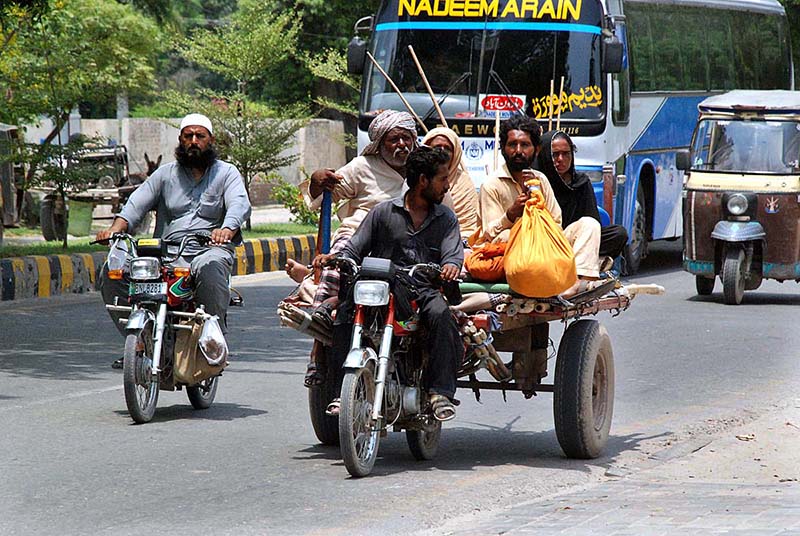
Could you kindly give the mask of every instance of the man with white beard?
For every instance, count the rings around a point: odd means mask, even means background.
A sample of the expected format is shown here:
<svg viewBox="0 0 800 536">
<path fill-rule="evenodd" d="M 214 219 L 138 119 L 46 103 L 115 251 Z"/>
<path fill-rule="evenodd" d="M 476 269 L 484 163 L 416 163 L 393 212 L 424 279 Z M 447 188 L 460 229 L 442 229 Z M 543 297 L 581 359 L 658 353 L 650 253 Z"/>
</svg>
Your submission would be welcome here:
<svg viewBox="0 0 800 536">
<path fill-rule="evenodd" d="M 330 253 L 340 252 L 371 209 L 382 201 L 401 197 L 405 181 L 405 167 L 407 155 L 417 146 L 417 135 L 414 119 L 409 113 L 387 110 L 375 117 L 368 129 L 370 142 L 360 155 L 338 170 L 326 169 L 316 170 L 309 179 L 299 185 L 306 204 L 312 210 L 320 210 L 324 190 L 331 191 L 334 204 L 342 203 L 337 212 L 341 224 L 333 236 Z M 319 309 L 321 305 L 328 313 L 335 308 L 339 286 L 339 273 L 332 269 L 323 269 L 314 298 L 314 306 Z M 307 267 L 291 259 L 287 262 L 286 272 L 303 286 L 310 281 L 302 279 L 309 272 Z M 308 387 L 322 382 L 323 376 L 316 371 L 313 354 L 305 382 Z"/>
</svg>

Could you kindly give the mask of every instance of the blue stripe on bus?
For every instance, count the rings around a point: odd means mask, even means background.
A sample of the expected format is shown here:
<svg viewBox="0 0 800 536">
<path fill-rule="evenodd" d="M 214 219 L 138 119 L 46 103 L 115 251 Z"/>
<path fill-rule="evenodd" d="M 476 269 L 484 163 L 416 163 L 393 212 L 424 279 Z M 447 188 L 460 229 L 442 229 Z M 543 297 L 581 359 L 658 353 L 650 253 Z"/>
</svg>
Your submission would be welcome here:
<svg viewBox="0 0 800 536">
<path fill-rule="evenodd" d="M 400 22 L 381 23 L 376 26 L 375 31 L 408 30 L 508 30 L 533 31 L 567 31 L 579 33 L 600 34 L 601 30 L 599 27 L 585 24 L 563 23 L 517 22 L 446 22 L 420 21 L 398 21 Z"/>
<path fill-rule="evenodd" d="M 666 98 L 661 107 L 642 132 L 631 149 L 633 151 L 653 150 L 668 147 L 688 147 L 691 141 L 691 136 L 698 117 L 697 105 L 708 95 L 699 95 L 697 96 L 678 96 Z"/>
</svg>

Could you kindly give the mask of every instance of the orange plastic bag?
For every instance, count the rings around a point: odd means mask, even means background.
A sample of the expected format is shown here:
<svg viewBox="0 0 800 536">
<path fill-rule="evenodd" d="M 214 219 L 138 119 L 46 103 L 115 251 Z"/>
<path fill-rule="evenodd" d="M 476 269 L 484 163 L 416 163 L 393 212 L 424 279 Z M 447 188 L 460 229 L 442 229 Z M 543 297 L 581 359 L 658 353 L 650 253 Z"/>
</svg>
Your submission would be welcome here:
<svg viewBox="0 0 800 536">
<path fill-rule="evenodd" d="M 476 280 L 484 282 L 500 282 L 505 280 L 504 261 L 504 255 L 506 248 L 506 243 L 489 243 L 472 251 L 465 261 L 465 266 L 472 277 Z"/>
<path fill-rule="evenodd" d="M 573 285 L 577 279 L 576 269 L 573 251 L 559 224 L 555 222 L 545 207 L 543 195 L 539 190 L 532 192 L 531 197 L 527 202 L 523 214 L 511 229 L 504 259 L 504 267 L 508 284 L 513 291 L 528 297 L 550 297 L 562 293 Z"/>
</svg>

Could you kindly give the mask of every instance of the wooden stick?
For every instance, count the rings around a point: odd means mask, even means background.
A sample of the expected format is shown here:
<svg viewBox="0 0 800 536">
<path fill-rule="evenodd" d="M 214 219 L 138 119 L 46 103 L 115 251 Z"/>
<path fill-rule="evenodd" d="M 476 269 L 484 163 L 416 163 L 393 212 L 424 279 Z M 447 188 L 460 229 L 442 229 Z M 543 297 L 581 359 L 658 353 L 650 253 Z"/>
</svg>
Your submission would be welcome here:
<svg viewBox="0 0 800 536">
<path fill-rule="evenodd" d="M 552 128 L 553 104 L 554 82 L 554 80 L 551 79 L 550 86 L 549 108 L 548 123 L 548 130 L 549 132 Z"/>
<path fill-rule="evenodd" d="M 495 120 L 494 143 L 494 170 L 497 170 L 498 166 L 499 142 L 500 111 L 496 109 L 495 114 Z"/>
<path fill-rule="evenodd" d="M 561 100 L 563 92 L 564 86 L 564 76 L 561 76 L 560 85 L 560 89 L 558 99 L 559 99 L 558 103 L 558 107 L 556 127 L 557 130 L 560 130 L 560 118 L 562 105 L 561 104 Z"/>
<path fill-rule="evenodd" d="M 435 108 L 444 127 L 450 128 L 431 88 L 421 65 L 415 53 L 412 45 L 408 45 L 408 49 L 411 54 L 432 101 Z"/>
<path fill-rule="evenodd" d="M 386 72 L 381 67 L 370 52 L 366 52 L 367 56 L 372 62 L 378 70 L 385 78 L 399 97 L 410 113 L 421 127 L 424 133 L 428 132 L 427 128 L 408 102 L 403 96 L 402 93 Z"/>
</svg>

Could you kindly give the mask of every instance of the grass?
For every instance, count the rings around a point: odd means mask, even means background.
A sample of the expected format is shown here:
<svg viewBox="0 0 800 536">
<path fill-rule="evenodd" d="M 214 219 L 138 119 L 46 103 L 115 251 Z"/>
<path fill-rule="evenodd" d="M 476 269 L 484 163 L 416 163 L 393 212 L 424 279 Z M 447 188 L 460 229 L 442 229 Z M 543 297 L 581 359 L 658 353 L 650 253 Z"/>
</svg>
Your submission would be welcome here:
<svg viewBox="0 0 800 536">
<path fill-rule="evenodd" d="M 4 229 L 4 237 L 12 240 L 6 240 L 3 246 L 0 246 L 0 258 L 17 257 L 35 255 L 48 255 L 82 253 L 108 250 L 105 246 L 88 244 L 94 237 L 82 237 L 70 238 L 66 250 L 62 248 L 62 242 L 58 241 L 47 242 L 41 241 L 22 244 L 9 244 L 15 238 L 35 238 L 41 236 L 39 229 L 19 228 Z M 243 231 L 244 239 L 268 238 L 283 237 L 308 234 L 316 234 L 317 230 L 316 226 L 291 223 L 255 224 L 251 231 Z"/>
</svg>

